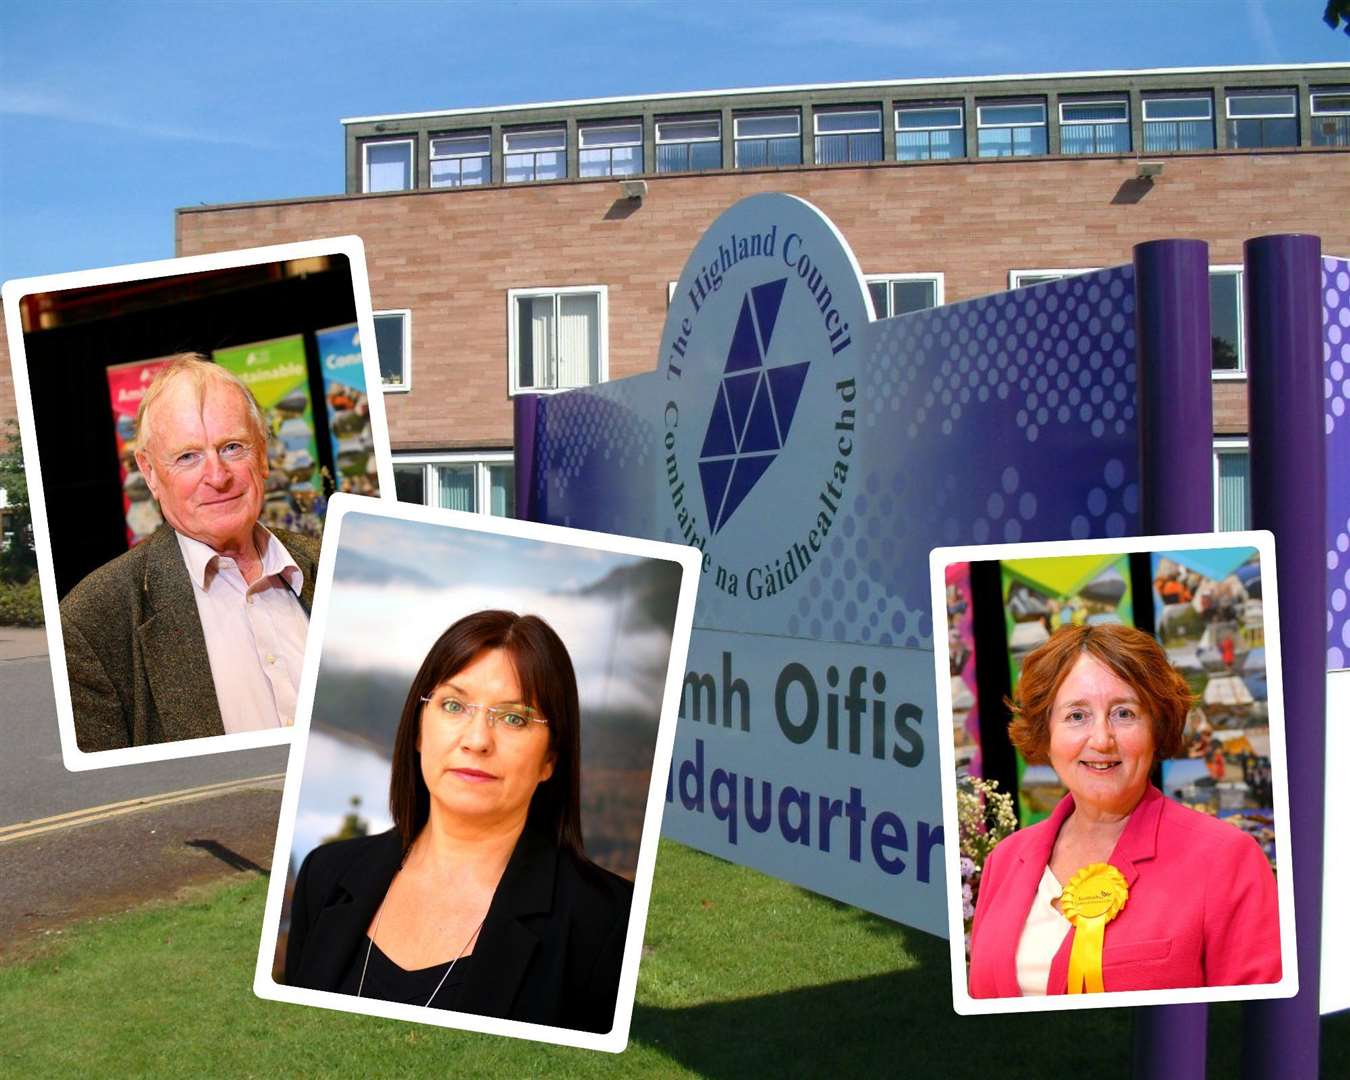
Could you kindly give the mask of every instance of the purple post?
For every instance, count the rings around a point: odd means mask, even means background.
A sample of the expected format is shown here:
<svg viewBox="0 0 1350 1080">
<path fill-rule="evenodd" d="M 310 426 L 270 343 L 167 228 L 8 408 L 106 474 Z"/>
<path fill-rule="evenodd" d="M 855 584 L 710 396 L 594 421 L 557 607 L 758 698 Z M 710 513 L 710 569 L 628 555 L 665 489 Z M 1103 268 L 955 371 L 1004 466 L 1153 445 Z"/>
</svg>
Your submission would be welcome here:
<svg viewBox="0 0 1350 1080">
<path fill-rule="evenodd" d="M 515 501 L 514 517 L 519 520 L 532 521 L 538 520 L 535 492 L 536 438 L 542 411 L 542 396 L 537 394 L 517 394 L 513 400 L 514 485 Z"/>
<path fill-rule="evenodd" d="M 1139 418 L 1141 525 L 1144 535 L 1212 531 L 1212 434 L 1211 343 L 1207 243 L 1188 240 L 1159 240 L 1136 245 L 1133 254 L 1136 301 L 1137 398 Z M 1135 1076 L 1204 1080 L 1206 1067 L 1207 1005 L 1142 1006 L 1135 1011 L 1133 1059 Z"/>
<path fill-rule="evenodd" d="M 1318 1076 L 1320 1021 L 1319 1010 L 1325 766 L 1326 682 L 1326 466 L 1323 388 L 1320 239 L 1311 235 L 1274 235 L 1249 240 L 1244 247 L 1252 524 L 1275 535 L 1291 837 L 1296 919 L 1299 992 L 1295 998 L 1250 1003 L 1244 1011 L 1242 1060 L 1248 1077 L 1314 1078 Z"/>
</svg>

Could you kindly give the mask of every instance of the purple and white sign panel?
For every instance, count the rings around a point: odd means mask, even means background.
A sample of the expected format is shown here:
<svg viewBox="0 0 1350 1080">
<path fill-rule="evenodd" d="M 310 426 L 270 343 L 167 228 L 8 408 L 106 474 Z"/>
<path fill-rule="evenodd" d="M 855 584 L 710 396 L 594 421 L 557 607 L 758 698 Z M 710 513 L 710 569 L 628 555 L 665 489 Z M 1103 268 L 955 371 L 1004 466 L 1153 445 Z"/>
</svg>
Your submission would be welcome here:
<svg viewBox="0 0 1350 1080">
<path fill-rule="evenodd" d="M 927 552 L 939 545 L 1131 535 L 1139 532 L 1133 269 L 1127 266 L 877 322 L 856 259 L 830 221 L 801 199 L 771 193 L 744 199 L 715 220 L 692 253 L 671 302 L 656 372 L 539 400 L 527 514 L 537 520 L 691 544 L 702 552 L 702 577 L 664 822 L 669 837 L 945 937 L 940 777 Z"/>
</svg>

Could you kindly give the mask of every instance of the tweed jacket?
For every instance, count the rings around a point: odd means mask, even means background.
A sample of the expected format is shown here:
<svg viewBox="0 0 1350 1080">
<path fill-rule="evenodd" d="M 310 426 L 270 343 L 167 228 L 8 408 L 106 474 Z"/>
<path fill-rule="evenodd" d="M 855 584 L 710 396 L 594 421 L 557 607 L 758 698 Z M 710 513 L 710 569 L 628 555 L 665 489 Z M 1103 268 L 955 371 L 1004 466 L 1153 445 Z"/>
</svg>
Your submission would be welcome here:
<svg viewBox="0 0 1350 1080">
<path fill-rule="evenodd" d="M 1130 894 L 1123 909 L 1105 928 L 1103 974 L 1105 991 L 1189 988 L 1279 982 L 1282 973 L 1276 882 L 1267 858 L 1255 840 L 1234 826 L 1181 805 L 1150 786 L 1136 807 L 1108 861 L 1123 874 Z M 1003 839 L 989 856 L 983 869 L 972 935 L 969 987 L 972 998 L 1020 996 L 1015 951 L 1060 828 L 1075 806 L 1071 794 L 1062 800 L 1048 819 Z M 1066 994 L 1068 963 L 1075 931 L 1070 929 L 1053 960 L 1047 986 L 1049 994 Z"/>
<path fill-rule="evenodd" d="M 173 529 L 163 524 L 150 538 L 88 575 L 60 602 L 60 616 L 78 748 L 86 752 L 221 735 L 224 729 L 192 583 Z M 307 615 L 310 610 L 320 543 L 314 538 L 281 530 L 271 530 L 301 569 L 305 581 L 299 600 Z"/>
<path fill-rule="evenodd" d="M 632 883 L 563 850 L 537 830 L 527 827 L 518 841 L 493 898 L 472 954 L 473 960 L 457 1000 L 450 1003 L 458 1011 L 602 1033 L 612 1030 L 633 890 Z M 381 834 L 322 845 L 308 854 L 296 878 L 286 947 L 285 982 L 290 985 L 336 992 L 359 949 L 365 947 L 368 928 L 402 862 L 402 842 L 396 829 Z"/>
</svg>

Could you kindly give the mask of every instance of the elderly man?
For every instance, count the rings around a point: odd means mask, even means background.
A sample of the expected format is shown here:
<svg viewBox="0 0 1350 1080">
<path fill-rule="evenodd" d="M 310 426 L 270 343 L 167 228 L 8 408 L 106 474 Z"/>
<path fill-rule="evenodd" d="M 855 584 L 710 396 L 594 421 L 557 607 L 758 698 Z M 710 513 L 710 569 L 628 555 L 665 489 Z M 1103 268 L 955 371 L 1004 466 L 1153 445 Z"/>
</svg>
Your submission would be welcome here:
<svg viewBox="0 0 1350 1080">
<path fill-rule="evenodd" d="M 200 357 L 184 354 L 160 371 L 145 392 L 138 415 L 138 464 L 167 522 L 146 541 L 85 577 L 61 602 L 61 619 L 78 746 L 91 751 L 286 726 L 293 722 L 319 542 L 294 533 L 270 532 L 258 523 L 268 471 L 266 422 L 252 394 L 234 374 Z"/>
</svg>

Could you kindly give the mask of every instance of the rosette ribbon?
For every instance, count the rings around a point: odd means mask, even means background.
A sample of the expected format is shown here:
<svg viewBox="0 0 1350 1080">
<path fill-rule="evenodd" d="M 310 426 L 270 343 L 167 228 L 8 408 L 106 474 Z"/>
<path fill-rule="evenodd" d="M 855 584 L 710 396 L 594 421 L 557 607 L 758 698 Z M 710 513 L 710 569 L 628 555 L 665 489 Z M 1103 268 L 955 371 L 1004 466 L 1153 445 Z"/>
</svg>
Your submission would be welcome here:
<svg viewBox="0 0 1350 1080">
<path fill-rule="evenodd" d="M 1116 867 L 1106 863 L 1095 863 L 1080 869 L 1065 886 L 1060 901 L 1062 913 L 1075 928 L 1068 969 L 1068 994 L 1103 992 L 1103 958 L 1105 926 L 1119 914 L 1128 899 L 1128 886 L 1124 877 Z"/>
</svg>

